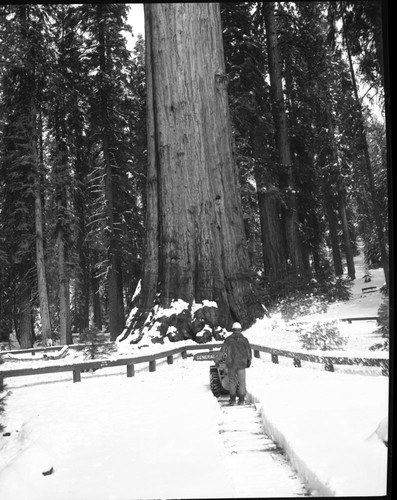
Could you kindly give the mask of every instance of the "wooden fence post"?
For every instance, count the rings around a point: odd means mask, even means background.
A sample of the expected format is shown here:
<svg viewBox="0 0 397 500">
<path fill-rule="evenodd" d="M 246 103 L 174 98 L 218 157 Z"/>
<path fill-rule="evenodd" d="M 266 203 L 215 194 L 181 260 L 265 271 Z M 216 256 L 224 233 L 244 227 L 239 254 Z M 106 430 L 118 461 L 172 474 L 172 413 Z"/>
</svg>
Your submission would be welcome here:
<svg viewBox="0 0 397 500">
<path fill-rule="evenodd" d="M 173 364 L 173 355 L 169 355 L 168 357 L 167 355 L 167 364 Z"/>
<path fill-rule="evenodd" d="M 277 354 L 271 354 L 271 359 L 273 363 L 277 364 L 279 363 L 278 356 Z"/>
<path fill-rule="evenodd" d="M 187 358 L 187 351 L 185 350 L 184 349 L 181 353 L 182 358 L 185 359 Z"/>
<path fill-rule="evenodd" d="M 260 358 L 260 351 L 258 350 L 254 350 L 254 357 L 256 358 Z"/>
<path fill-rule="evenodd" d="M 293 363 L 295 367 L 301 367 L 301 361 L 300 359 L 295 357 L 294 359 L 293 357 Z"/>
<path fill-rule="evenodd" d="M 155 359 L 150 361 L 149 362 L 149 372 L 153 372 L 156 371 L 156 361 Z"/>
<path fill-rule="evenodd" d="M 73 383 L 80 382 L 81 380 L 81 373 L 79 368 L 75 368 L 73 371 Z"/>
<path fill-rule="evenodd" d="M 326 359 L 325 360 L 324 368 L 326 371 L 333 372 L 334 372 L 334 366 L 332 362 L 330 360 Z"/>
<path fill-rule="evenodd" d="M 127 377 L 134 377 L 135 373 L 134 364 L 127 364 Z"/>
</svg>

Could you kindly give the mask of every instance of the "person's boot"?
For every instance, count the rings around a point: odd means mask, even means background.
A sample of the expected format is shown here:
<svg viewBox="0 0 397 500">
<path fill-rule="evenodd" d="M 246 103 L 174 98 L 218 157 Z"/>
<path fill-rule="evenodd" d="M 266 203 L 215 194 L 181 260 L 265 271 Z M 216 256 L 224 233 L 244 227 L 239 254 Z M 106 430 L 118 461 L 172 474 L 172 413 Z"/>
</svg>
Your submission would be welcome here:
<svg viewBox="0 0 397 500">
<path fill-rule="evenodd" d="M 244 395 L 243 397 L 239 397 L 238 404 L 239 405 L 244 405 L 245 400 Z"/>
<path fill-rule="evenodd" d="M 236 396 L 230 396 L 229 403 L 229 405 L 234 405 L 236 401 Z"/>
</svg>

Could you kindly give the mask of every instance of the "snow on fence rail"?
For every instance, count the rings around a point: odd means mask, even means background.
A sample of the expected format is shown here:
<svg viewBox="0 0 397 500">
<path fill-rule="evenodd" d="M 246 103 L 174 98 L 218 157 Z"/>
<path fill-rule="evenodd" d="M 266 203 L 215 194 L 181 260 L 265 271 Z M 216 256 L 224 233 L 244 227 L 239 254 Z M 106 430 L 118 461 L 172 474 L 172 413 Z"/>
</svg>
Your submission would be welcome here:
<svg viewBox="0 0 397 500">
<path fill-rule="evenodd" d="M 67 363 L 58 365 L 42 366 L 35 368 L 20 368 L 0 370 L 0 391 L 2 391 L 4 386 L 4 379 L 21 376 L 25 376 L 73 371 L 73 382 L 81 382 L 81 372 L 85 370 L 119 366 L 126 366 L 126 373 L 127 377 L 133 377 L 135 373 L 135 364 L 149 363 L 149 371 L 153 373 L 156 369 L 156 359 L 167 358 L 167 364 L 172 364 L 174 355 L 181 354 L 182 358 L 187 358 L 187 351 L 198 350 L 211 350 L 222 347 L 222 343 L 214 343 L 210 344 L 196 344 L 188 346 L 177 347 L 173 349 L 136 357 L 115 359 L 93 360 L 75 363 Z M 389 360 L 386 358 L 365 358 L 324 355 L 320 355 L 305 353 L 300 353 L 251 344 L 251 347 L 254 352 L 254 357 L 260 358 L 260 352 L 271 354 L 271 359 L 273 363 L 278 363 L 278 357 L 281 356 L 292 358 L 295 367 L 301 367 L 301 361 L 306 361 L 318 363 L 323 363 L 325 370 L 333 372 L 335 364 L 346 365 L 369 366 L 381 367 L 383 375 L 388 376 L 389 372 Z"/>
</svg>

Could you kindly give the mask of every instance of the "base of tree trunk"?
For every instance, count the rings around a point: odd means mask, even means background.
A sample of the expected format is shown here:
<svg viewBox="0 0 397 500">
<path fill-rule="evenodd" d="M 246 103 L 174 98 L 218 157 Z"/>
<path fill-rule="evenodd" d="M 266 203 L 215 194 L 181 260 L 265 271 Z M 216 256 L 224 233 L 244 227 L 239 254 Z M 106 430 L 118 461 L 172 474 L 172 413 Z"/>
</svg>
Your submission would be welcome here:
<svg viewBox="0 0 397 500">
<path fill-rule="evenodd" d="M 179 300 L 173 302 L 170 308 L 163 308 L 156 306 L 151 310 L 142 326 L 142 316 L 138 313 L 130 320 L 129 324 L 122 334 L 118 338 L 119 342 L 126 341 L 132 344 L 138 343 L 144 336 L 150 338 L 153 343 L 163 343 L 167 339 L 172 342 L 176 342 L 186 340 L 192 340 L 198 343 L 206 343 L 213 340 L 220 341 L 224 339 L 226 330 L 218 325 L 218 309 L 216 303 L 207 301 L 202 304 L 189 305 L 188 303 Z"/>
</svg>

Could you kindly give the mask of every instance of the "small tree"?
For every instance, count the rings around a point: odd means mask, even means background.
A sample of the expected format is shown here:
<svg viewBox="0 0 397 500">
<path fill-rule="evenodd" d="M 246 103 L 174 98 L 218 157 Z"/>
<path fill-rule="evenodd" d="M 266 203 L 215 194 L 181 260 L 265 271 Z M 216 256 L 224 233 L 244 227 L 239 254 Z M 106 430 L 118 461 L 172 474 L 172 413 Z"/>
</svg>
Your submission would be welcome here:
<svg viewBox="0 0 397 500">
<path fill-rule="evenodd" d="M 376 343 L 370 347 L 370 350 L 389 350 L 390 326 L 390 311 L 389 296 L 385 297 L 378 310 L 378 324 L 377 333 L 381 334 L 384 340 L 381 342 Z"/>
<path fill-rule="evenodd" d="M 2 422 L 2 416 L 5 411 L 5 407 L 6 399 L 8 395 L 8 392 L 5 391 L 5 387 L 3 387 L 2 391 L 0 388 L 0 431 L 1 433 L 4 429 L 4 426 Z M 1 359 L 0 361 L 0 365 L 2 363 Z"/>
<path fill-rule="evenodd" d="M 347 339 L 340 334 L 337 321 L 326 321 L 324 322 L 318 321 L 300 334 L 300 340 L 303 348 L 309 350 L 332 350 L 343 349 L 343 346 L 347 344 Z"/>
<path fill-rule="evenodd" d="M 88 345 L 88 351 L 91 359 L 95 359 L 99 352 L 99 346 L 101 342 L 100 334 L 100 330 L 96 327 L 87 328 L 82 332 L 80 336 L 80 340 Z"/>
</svg>

